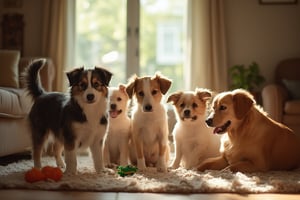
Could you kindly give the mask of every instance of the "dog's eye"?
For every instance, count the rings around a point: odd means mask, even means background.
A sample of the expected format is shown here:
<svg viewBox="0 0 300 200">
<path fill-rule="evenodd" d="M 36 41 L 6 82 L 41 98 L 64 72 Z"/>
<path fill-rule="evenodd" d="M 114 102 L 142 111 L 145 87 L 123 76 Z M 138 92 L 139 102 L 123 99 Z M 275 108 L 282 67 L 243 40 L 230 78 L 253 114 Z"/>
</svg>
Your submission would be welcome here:
<svg viewBox="0 0 300 200">
<path fill-rule="evenodd" d="M 117 101 L 121 101 L 122 99 L 123 98 L 119 97 L 118 96 Z"/>
<path fill-rule="evenodd" d="M 80 84 L 78 85 L 81 90 L 85 90 L 87 88 L 87 84 L 83 82 L 80 82 L 82 83 L 78 83 Z"/>
<path fill-rule="evenodd" d="M 193 108 L 197 108 L 199 106 L 195 103 L 193 103 L 192 106 Z"/>
<path fill-rule="evenodd" d="M 184 108 L 185 106 L 184 102 L 183 104 L 182 102 L 180 105 L 181 108 Z"/>
<path fill-rule="evenodd" d="M 142 91 L 141 91 L 137 93 L 139 94 L 138 95 L 142 97 L 144 96 L 144 92 Z"/>
<path fill-rule="evenodd" d="M 101 86 L 102 85 L 98 82 L 94 82 L 93 85 L 96 89 L 97 88 Z"/>
<path fill-rule="evenodd" d="M 220 110 L 226 110 L 228 108 L 226 106 L 222 105 L 221 105 L 219 109 Z"/>
<path fill-rule="evenodd" d="M 155 95 L 159 92 L 157 90 L 153 90 L 152 93 L 152 95 Z"/>
</svg>

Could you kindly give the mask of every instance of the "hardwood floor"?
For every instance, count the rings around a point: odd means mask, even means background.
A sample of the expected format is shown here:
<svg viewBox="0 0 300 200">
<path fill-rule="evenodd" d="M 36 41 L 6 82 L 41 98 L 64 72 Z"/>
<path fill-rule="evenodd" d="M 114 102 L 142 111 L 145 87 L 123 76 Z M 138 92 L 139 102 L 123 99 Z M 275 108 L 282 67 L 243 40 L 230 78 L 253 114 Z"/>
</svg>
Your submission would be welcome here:
<svg viewBox="0 0 300 200">
<path fill-rule="evenodd" d="M 0 199 L 5 200 L 15 200 L 19 199 L 26 200 L 100 200 L 105 199 L 114 200 L 118 200 L 122 199 L 127 200 L 151 200 L 155 199 L 162 200 L 184 200 L 188 199 L 203 200 L 284 200 L 300 200 L 300 194 L 253 194 L 249 195 L 229 194 L 225 193 L 207 194 L 165 194 L 143 193 L 118 193 L 106 192 L 108 193 L 100 192 L 89 192 L 67 191 L 51 191 L 29 190 L 0 190 Z"/>
</svg>

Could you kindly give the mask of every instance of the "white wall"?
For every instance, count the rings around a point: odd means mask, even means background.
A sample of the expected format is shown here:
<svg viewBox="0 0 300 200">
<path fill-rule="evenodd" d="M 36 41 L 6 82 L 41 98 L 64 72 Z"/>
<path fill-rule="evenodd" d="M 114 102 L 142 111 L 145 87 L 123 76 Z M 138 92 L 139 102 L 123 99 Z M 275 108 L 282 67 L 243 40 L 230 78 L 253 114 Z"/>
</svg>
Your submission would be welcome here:
<svg viewBox="0 0 300 200">
<path fill-rule="evenodd" d="M 286 58 L 300 56 L 300 7 L 299 2 L 295 5 L 263 5 L 259 4 L 259 0 L 225 0 L 225 17 L 227 33 L 228 49 L 228 58 L 229 66 L 237 64 L 249 64 L 253 61 L 256 61 L 261 67 L 261 72 L 266 78 L 268 83 L 269 82 L 273 81 L 274 70 L 277 63 L 281 60 Z"/>
</svg>

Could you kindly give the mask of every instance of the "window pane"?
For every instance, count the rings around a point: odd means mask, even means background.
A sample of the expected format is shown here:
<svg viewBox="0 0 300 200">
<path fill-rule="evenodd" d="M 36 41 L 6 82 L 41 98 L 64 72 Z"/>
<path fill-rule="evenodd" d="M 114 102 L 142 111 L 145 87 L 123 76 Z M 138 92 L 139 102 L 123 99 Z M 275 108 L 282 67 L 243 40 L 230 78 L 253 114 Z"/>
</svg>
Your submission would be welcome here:
<svg viewBox="0 0 300 200">
<path fill-rule="evenodd" d="M 187 3 L 186 0 L 140 0 L 140 7 L 140 59 L 141 75 L 151 75 L 158 71 L 173 80 L 171 91 L 173 91 L 184 88 L 183 66 L 184 56 L 184 51 L 183 47 L 185 36 L 186 35 L 184 26 L 186 17 L 186 7 Z"/>
<path fill-rule="evenodd" d="M 118 83 L 126 81 L 125 65 L 126 37 L 126 0 L 101 1 L 97 0 L 77 0 L 76 3 L 76 53 L 76 66 L 80 66 L 84 65 L 87 67 L 93 67 L 96 65 L 102 65 L 106 67 L 114 74 L 112 80 L 111 85 L 117 85 Z"/>
</svg>

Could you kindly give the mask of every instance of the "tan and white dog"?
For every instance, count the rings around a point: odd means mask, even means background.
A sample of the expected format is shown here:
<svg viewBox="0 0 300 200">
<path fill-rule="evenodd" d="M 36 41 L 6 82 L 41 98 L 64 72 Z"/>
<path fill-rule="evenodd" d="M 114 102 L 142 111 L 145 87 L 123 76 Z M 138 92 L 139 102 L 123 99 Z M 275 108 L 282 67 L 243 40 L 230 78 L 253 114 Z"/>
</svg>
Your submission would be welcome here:
<svg viewBox="0 0 300 200">
<path fill-rule="evenodd" d="M 126 86 L 121 84 L 119 87 L 109 87 L 109 126 L 107 135 L 105 141 L 104 155 L 105 161 L 106 166 L 112 166 L 113 164 L 125 166 L 129 164 L 129 143 L 130 133 L 131 121 L 128 115 L 129 98 L 126 91 Z"/>
<path fill-rule="evenodd" d="M 203 161 L 207 158 L 217 156 L 219 155 L 220 139 L 218 136 L 213 135 L 213 129 L 209 127 L 205 124 L 206 114 L 208 102 L 213 94 L 207 89 L 198 88 L 194 91 L 176 92 L 170 95 L 167 102 L 172 102 L 174 106 L 174 111 L 176 115 L 177 122 L 173 130 L 173 135 L 175 139 L 175 158 L 171 166 L 174 169 L 178 168 L 181 164 L 184 168 L 191 169 L 196 167 Z"/>
<path fill-rule="evenodd" d="M 129 81 L 127 88 L 127 92 L 130 98 L 135 97 L 136 102 L 132 112 L 132 141 L 135 148 L 135 154 L 131 156 L 131 161 L 133 164 L 137 163 L 137 168 L 141 171 L 145 170 L 147 166 L 156 166 L 157 170 L 161 172 L 167 172 L 167 164 L 169 157 L 168 135 L 169 131 L 168 130 L 167 115 L 166 110 L 162 102 L 162 99 L 169 89 L 172 83 L 170 80 L 158 73 L 157 73 L 152 77 L 148 76 L 142 77 L 137 77 L 135 74 Z"/>
<path fill-rule="evenodd" d="M 203 171 L 207 169 L 219 170 L 226 169 L 233 171 L 250 172 L 276 170 L 291 170 L 300 167 L 300 138 L 290 129 L 284 125 L 275 121 L 268 117 L 256 103 L 252 95 L 248 92 L 241 89 L 220 93 L 214 98 L 212 107 L 213 111 L 205 122 L 210 126 L 214 128 L 214 133 L 221 134 L 225 133 L 224 141 L 222 138 L 222 155 L 217 157 L 209 158 L 198 166 L 198 170 Z"/>
</svg>

